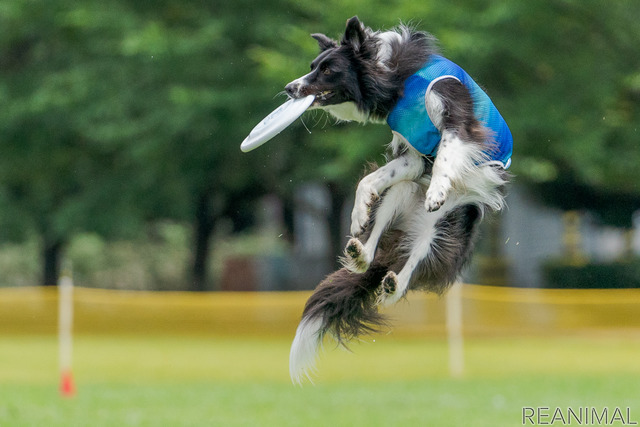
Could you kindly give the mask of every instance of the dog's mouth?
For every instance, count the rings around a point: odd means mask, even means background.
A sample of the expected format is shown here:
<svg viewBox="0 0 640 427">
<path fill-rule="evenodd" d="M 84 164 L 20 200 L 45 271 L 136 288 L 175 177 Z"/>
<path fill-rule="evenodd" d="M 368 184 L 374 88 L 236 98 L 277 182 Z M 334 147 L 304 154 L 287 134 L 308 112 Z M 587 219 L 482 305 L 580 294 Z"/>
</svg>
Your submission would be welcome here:
<svg viewBox="0 0 640 427">
<path fill-rule="evenodd" d="M 326 90 L 320 92 L 316 94 L 316 98 L 313 104 L 314 105 L 320 105 L 324 104 L 331 98 L 335 95 L 335 92 L 331 90 Z"/>
</svg>

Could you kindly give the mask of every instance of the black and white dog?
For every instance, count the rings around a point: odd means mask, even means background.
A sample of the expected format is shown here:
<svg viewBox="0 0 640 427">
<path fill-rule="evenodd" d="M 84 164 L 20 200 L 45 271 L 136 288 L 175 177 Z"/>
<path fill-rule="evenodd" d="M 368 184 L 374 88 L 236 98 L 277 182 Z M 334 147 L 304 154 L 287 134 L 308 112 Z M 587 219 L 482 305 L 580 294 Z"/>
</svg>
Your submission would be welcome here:
<svg viewBox="0 0 640 427">
<path fill-rule="evenodd" d="M 330 275 L 320 284 L 307 302 L 291 348 L 290 373 L 293 381 L 300 383 L 313 369 L 318 348 L 327 332 L 341 344 L 363 333 L 375 331 L 385 322 L 377 308 L 395 303 L 410 289 L 424 289 L 441 294 L 455 281 L 470 258 L 477 226 L 486 210 L 500 210 L 504 204 L 504 188 L 508 178 L 506 170 L 510 163 L 512 140 L 508 127 L 489 98 L 461 68 L 438 54 L 435 40 L 430 34 L 413 30 L 405 26 L 383 32 L 370 30 L 355 17 L 347 22 L 345 33 L 339 42 L 319 33 L 311 36 L 318 41 L 321 52 L 311 64 L 311 72 L 285 86 L 288 95 L 293 98 L 316 95 L 312 108 L 324 109 L 340 120 L 364 122 L 387 122 L 393 131 L 388 162 L 363 178 L 358 185 L 351 220 L 351 237 L 345 250 L 344 267 Z"/>
</svg>

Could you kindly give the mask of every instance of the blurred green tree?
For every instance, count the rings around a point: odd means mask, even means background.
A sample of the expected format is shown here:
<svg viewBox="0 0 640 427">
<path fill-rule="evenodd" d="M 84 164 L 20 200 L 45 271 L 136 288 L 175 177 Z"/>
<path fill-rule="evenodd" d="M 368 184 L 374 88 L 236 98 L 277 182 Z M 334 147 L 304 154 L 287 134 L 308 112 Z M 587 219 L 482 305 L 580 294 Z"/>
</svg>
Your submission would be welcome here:
<svg viewBox="0 0 640 427">
<path fill-rule="evenodd" d="M 308 113 L 302 118 L 310 134 L 298 123 L 254 153 L 241 154 L 239 144 L 255 123 L 282 101 L 274 99 L 288 81 L 305 73 L 318 48 L 308 34 L 317 31 L 339 38 L 347 18 L 357 14 L 373 28 L 388 28 L 403 20 L 439 36 L 445 54 L 463 66 L 484 85 L 511 126 L 516 142 L 513 169 L 519 180 L 548 195 L 548 202 L 567 208 L 583 207 L 600 212 L 606 221 L 627 227 L 638 202 L 640 185 L 634 171 L 640 152 L 635 147 L 639 119 L 640 77 L 635 51 L 640 40 L 639 3 L 627 0 L 604 4 L 594 0 L 549 0 L 539 3 L 524 1 L 458 0 L 446 3 L 428 2 L 268 0 L 259 5 L 247 0 L 207 3 L 170 0 L 147 2 L 124 0 L 74 2 L 70 0 L 0 0 L 0 229 L 0 237 L 17 239 L 36 231 L 42 240 L 44 284 L 55 284 L 60 255 L 65 243 L 78 231 L 94 231 L 106 236 L 128 236 L 154 218 L 174 218 L 194 223 L 193 259 L 190 274 L 193 289 L 210 289 L 206 274 L 212 232 L 222 216 L 231 217 L 237 230 L 249 223 L 254 200 L 269 190 L 290 201 L 293 188 L 305 180 L 323 180 L 330 186 L 334 200 L 330 215 L 335 251 L 340 245 L 339 213 L 363 170 L 364 160 L 381 161 L 382 145 L 391 139 L 385 126 L 336 125 L 322 113 Z"/>
<path fill-rule="evenodd" d="M 0 198 L 3 202 L 2 217 L 4 237 L 18 238 L 34 231 L 40 236 L 43 258 L 43 285 L 56 284 L 61 255 L 65 244 L 75 232 L 92 230 L 108 236 L 129 235 L 137 230 L 157 205 L 175 206 L 175 193 L 150 191 L 161 183 L 141 163 L 139 148 L 130 143 L 144 138 L 154 127 L 162 123 L 161 117 L 154 117 L 155 121 L 135 120 L 158 99 L 140 96 L 142 90 L 152 94 L 147 77 L 140 73 L 135 61 L 123 61 L 121 34 L 126 34 L 135 23 L 126 7 L 118 3 L 85 2 L 81 7 L 72 2 L 54 1 L 45 3 L 28 1 L 1 1 L 0 6 L 0 98 L 3 105 L 0 115 Z M 166 209 L 158 214 L 168 215 Z"/>
<path fill-rule="evenodd" d="M 199 3 L 168 0 L 150 3 L 121 0 L 107 2 L 56 0 L 43 4 L 27 0 L 0 1 L 0 100 L 6 107 L 0 111 L 0 197 L 4 237 L 21 238 L 35 230 L 41 238 L 43 250 L 43 284 L 55 284 L 63 245 L 78 231 L 94 231 L 108 237 L 135 234 L 146 221 L 158 218 L 190 219 L 194 225 L 194 252 L 190 276 L 193 290 L 206 290 L 210 236 L 219 217 L 232 217 L 236 228 L 244 227 L 253 200 L 265 193 L 265 182 L 276 183 L 280 161 L 276 157 L 267 168 L 262 158 L 242 156 L 238 145 L 252 126 L 247 117 L 262 116 L 272 108 L 271 99 L 278 91 L 271 82 L 260 77 L 245 51 L 259 42 L 266 46 L 279 40 L 293 6 L 287 2 L 271 1 L 267 9 L 259 10 L 249 1 Z"/>
</svg>

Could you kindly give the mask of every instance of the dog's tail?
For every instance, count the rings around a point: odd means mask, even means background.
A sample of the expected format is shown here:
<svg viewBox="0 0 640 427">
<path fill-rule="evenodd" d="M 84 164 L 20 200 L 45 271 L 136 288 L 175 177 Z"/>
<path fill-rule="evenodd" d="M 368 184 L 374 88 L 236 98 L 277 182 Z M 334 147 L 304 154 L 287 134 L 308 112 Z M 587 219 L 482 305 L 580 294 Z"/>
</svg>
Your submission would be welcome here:
<svg viewBox="0 0 640 427">
<path fill-rule="evenodd" d="M 387 271 L 387 267 L 380 264 L 373 263 L 365 273 L 353 273 L 344 268 L 333 273 L 320 283 L 306 304 L 290 351 L 290 374 L 293 382 L 301 384 L 305 376 L 310 380 L 314 370 L 316 355 L 327 332 L 339 343 L 343 345 L 349 340 L 362 334 L 375 332 L 386 324 L 384 316 L 378 312 L 376 304 L 376 291 Z"/>
</svg>

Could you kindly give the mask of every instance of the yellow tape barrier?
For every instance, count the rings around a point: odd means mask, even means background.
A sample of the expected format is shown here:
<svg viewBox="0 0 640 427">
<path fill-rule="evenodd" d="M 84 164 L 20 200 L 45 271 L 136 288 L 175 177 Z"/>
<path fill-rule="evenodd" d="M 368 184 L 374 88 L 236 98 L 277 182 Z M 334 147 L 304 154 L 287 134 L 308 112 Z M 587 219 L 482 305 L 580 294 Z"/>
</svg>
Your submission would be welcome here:
<svg viewBox="0 0 640 427">
<path fill-rule="evenodd" d="M 75 288 L 74 293 L 74 332 L 81 334 L 185 334 L 293 336 L 309 292 L 228 293 L 146 292 Z M 462 291 L 465 335 L 547 334 L 598 330 L 640 332 L 640 289 L 610 290 L 546 290 L 464 285 Z M 0 288 L 0 334 L 55 334 L 57 326 L 57 290 L 53 288 Z M 445 336 L 445 299 L 423 293 L 412 293 L 409 298 L 386 311 L 392 320 L 394 334 L 415 336 L 434 335 Z"/>
</svg>

